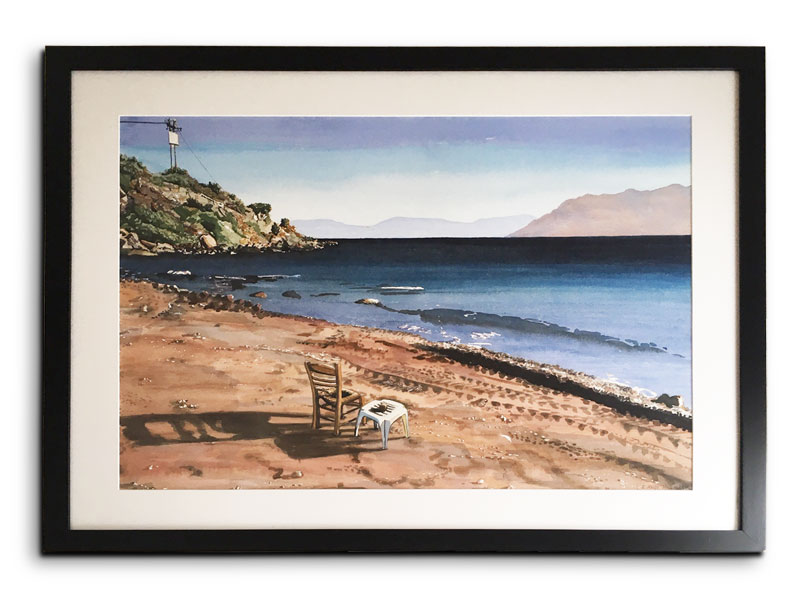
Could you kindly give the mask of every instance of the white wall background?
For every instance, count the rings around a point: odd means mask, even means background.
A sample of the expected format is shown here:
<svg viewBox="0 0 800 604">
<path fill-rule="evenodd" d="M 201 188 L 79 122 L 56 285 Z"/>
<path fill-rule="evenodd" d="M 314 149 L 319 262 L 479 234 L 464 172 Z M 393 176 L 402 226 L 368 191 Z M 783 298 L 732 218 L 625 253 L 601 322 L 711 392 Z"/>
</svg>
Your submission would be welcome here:
<svg viewBox="0 0 800 604">
<path fill-rule="evenodd" d="M 0 482 L 2 489 L 2 588 L 8 598 L 130 602 L 179 600 L 272 601 L 355 598 L 390 602 L 417 599 L 481 600 L 690 602 L 712 598 L 718 602 L 792 598 L 797 558 L 798 518 L 795 407 L 796 309 L 798 194 L 796 186 L 799 94 L 796 19 L 787 2 L 674 1 L 665 4 L 617 0 L 574 2 L 441 2 L 406 0 L 399 2 L 246 2 L 231 0 L 222 3 L 76 1 L 50 4 L 34 1 L 7 4 L 0 26 L 4 83 L 2 96 L 2 181 L 0 238 L 3 286 L 0 328 L 9 335 L 0 349 L 2 372 Z M 45 44 L 163 44 L 314 45 L 767 45 L 768 64 L 768 237 L 769 391 L 768 552 L 760 557 L 564 556 L 399 557 L 93 558 L 41 558 L 38 553 L 38 370 L 40 203 L 40 51 Z M 365 571 L 391 571 L 391 580 L 376 582 L 356 576 Z"/>
</svg>

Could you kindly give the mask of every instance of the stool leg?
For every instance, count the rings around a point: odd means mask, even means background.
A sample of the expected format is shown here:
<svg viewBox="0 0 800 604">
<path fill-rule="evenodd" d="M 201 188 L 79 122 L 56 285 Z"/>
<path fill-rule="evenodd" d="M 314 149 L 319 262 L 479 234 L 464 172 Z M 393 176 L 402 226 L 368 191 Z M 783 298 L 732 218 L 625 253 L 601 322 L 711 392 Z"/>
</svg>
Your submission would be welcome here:
<svg viewBox="0 0 800 604">
<path fill-rule="evenodd" d="M 355 432 L 354 436 L 357 437 L 359 433 L 359 427 L 364 417 L 359 413 L 356 420 L 355 425 Z"/>
<path fill-rule="evenodd" d="M 409 439 L 409 429 L 408 414 L 404 413 L 402 417 L 405 433 L 405 437 Z"/>
<path fill-rule="evenodd" d="M 389 431 L 392 425 L 387 421 L 383 421 L 381 426 L 382 430 L 382 444 L 384 450 L 388 448 L 388 441 Z"/>
</svg>

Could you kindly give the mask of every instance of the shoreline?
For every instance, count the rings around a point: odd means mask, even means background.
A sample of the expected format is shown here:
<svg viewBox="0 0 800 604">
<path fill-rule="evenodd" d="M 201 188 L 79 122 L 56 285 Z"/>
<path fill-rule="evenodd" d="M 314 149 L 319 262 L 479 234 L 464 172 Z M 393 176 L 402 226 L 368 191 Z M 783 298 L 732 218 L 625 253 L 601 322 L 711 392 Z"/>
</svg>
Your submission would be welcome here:
<svg viewBox="0 0 800 604">
<path fill-rule="evenodd" d="M 514 362 L 511 357 L 430 342 L 414 334 L 332 323 L 324 320 L 266 311 L 250 300 L 194 292 L 149 281 L 120 280 L 120 489 L 321 489 L 352 488 L 497 489 L 692 489 L 692 432 L 672 423 L 621 411 L 569 391 L 583 379 L 580 374 L 559 368 Z M 404 404 L 408 411 L 411 434 L 407 440 L 399 423 L 391 429 L 388 449 L 382 450 L 380 432 L 367 425 L 356 438 L 349 423 L 338 437 L 327 423 L 319 431 L 311 428 L 311 397 L 304 361 L 341 364 L 344 388 L 362 394 L 364 402 L 385 398 Z M 559 380 L 551 386 L 534 383 L 546 377 Z"/>
<path fill-rule="evenodd" d="M 175 248 L 170 251 L 158 250 L 155 243 L 153 249 L 139 248 L 134 249 L 120 248 L 120 255 L 125 256 L 154 257 L 174 257 L 178 258 L 212 256 L 253 256 L 265 254 L 282 254 L 307 253 L 338 245 L 338 241 L 332 240 L 322 240 L 306 238 L 307 245 L 281 247 L 259 246 L 251 246 L 243 245 L 238 247 L 221 249 L 214 248 L 204 249 L 191 249 Z"/>
<path fill-rule="evenodd" d="M 478 349 L 461 344 L 432 341 L 420 336 L 415 336 L 424 342 L 417 345 L 420 350 L 440 355 L 453 361 L 523 380 L 531 384 L 574 395 L 598 403 L 625 414 L 670 424 L 682 429 L 692 431 L 693 417 L 691 410 L 662 405 L 639 393 L 632 387 L 606 381 L 582 372 L 482 348 Z M 340 327 L 358 327 L 378 332 L 407 336 L 408 333 L 371 327 L 335 323 L 324 319 L 265 310 L 257 303 L 246 300 L 236 300 L 231 296 L 206 292 L 198 292 L 163 283 L 147 278 L 128 278 L 121 281 L 150 283 L 156 290 L 177 294 L 178 300 L 213 310 L 229 310 L 235 312 L 247 312 L 256 316 L 267 316 L 297 319 L 311 319 Z"/>
</svg>

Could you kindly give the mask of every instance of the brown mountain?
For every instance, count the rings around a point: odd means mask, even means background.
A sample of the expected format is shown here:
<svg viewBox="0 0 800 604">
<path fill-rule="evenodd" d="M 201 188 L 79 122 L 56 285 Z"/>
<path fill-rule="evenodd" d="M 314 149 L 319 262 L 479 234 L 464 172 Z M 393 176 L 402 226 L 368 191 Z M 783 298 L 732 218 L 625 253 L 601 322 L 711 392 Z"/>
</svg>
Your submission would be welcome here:
<svg viewBox="0 0 800 604">
<path fill-rule="evenodd" d="M 565 201 L 548 214 L 532 221 L 526 226 L 510 234 L 509 237 L 560 237 L 605 236 L 674 235 L 690 235 L 691 187 L 674 184 L 647 192 L 631 189 L 616 194 L 586 195 Z"/>
</svg>

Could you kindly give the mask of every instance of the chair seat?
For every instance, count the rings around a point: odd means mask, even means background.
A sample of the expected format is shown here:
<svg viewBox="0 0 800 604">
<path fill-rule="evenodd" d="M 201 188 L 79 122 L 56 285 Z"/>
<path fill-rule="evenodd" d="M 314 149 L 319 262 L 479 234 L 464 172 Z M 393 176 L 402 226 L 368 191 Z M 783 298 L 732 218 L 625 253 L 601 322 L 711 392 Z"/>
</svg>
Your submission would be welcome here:
<svg viewBox="0 0 800 604">
<path fill-rule="evenodd" d="M 342 404 L 348 404 L 360 399 L 361 395 L 358 393 L 351 392 L 346 390 L 342 390 Z M 336 397 L 335 393 L 321 393 L 319 397 L 326 402 L 335 405 L 336 403 Z"/>
</svg>

